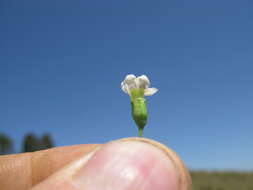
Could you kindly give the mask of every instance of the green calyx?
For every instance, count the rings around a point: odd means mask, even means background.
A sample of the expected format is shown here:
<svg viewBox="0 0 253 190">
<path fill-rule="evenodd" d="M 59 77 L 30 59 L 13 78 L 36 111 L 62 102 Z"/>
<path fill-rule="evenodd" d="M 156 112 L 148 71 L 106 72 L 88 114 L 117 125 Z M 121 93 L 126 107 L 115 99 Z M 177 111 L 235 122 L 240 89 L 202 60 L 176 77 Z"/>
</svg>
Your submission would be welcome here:
<svg viewBox="0 0 253 190">
<path fill-rule="evenodd" d="M 148 116 L 147 114 L 146 101 L 144 97 L 144 89 L 132 89 L 131 92 L 130 97 L 131 97 L 132 115 L 133 118 L 135 122 L 138 127 L 139 131 L 139 136 L 143 136 L 143 129 L 147 122 L 147 118 Z"/>
<path fill-rule="evenodd" d="M 133 89 L 130 91 L 130 95 L 131 101 L 133 101 L 137 99 L 138 98 L 144 98 L 144 89 L 140 88 L 138 89 Z"/>
</svg>

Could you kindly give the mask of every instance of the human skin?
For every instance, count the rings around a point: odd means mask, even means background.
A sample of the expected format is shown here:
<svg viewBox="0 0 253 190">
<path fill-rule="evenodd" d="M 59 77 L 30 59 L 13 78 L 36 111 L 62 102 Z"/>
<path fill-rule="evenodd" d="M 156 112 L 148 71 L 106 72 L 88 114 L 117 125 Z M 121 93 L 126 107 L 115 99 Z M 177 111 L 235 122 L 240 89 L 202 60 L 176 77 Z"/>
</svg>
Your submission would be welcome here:
<svg viewBox="0 0 253 190">
<path fill-rule="evenodd" d="M 180 158 L 169 148 L 155 141 L 144 138 L 124 138 L 104 144 L 89 144 L 60 147 L 36 152 L 1 156 L 0 159 L 0 186 L 2 190 L 10 190 L 17 189 L 22 190 L 31 189 L 35 190 L 50 189 L 76 190 L 83 189 L 90 190 L 101 189 L 100 185 L 104 187 L 113 187 L 118 189 L 145 190 L 153 189 L 172 190 L 191 190 L 191 180 L 188 172 Z M 117 164 L 109 164 L 112 160 L 117 158 Z M 104 167 L 108 165 L 109 172 Z"/>
</svg>

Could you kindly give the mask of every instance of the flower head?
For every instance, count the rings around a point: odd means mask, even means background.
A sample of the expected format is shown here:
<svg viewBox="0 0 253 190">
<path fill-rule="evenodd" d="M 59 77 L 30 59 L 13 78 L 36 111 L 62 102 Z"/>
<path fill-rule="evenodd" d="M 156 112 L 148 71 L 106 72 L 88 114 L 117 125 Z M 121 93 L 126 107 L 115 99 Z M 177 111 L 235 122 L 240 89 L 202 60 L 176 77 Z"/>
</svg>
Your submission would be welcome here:
<svg viewBox="0 0 253 190">
<path fill-rule="evenodd" d="M 143 75 L 138 77 L 132 74 L 128 74 L 125 78 L 121 85 L 122 90 L 126 93 L 129 94 L 131 101 L 132 112 L 132 116 L 139 129 L 139 136 L 142 136 L 144 126 L 146 125 L 147 121 L 148 113 L 147 115 L 146 101 L 144 97 L 145 96 L 150 96 L 157 92 L 159 90 L 155 88 L 149 88 L 150 84 L 150 82 L 147 76 Z"/>
<path fill-rule="evenodd" d="M 150 82 L 147 76 L 146 75 L 142 75 L 138 77 L 132 74 L 130 74 L 126 76 L 124 80 L 121 84 L 121 88 L 123 91 L 131 96 L 131 94 L 132 96 L 134 91 L 141 91 L 142 96 L 150 96 L 154 94 L 159 90 L 155 88 L 149 88 L 150 84 Z"/>
</svg>

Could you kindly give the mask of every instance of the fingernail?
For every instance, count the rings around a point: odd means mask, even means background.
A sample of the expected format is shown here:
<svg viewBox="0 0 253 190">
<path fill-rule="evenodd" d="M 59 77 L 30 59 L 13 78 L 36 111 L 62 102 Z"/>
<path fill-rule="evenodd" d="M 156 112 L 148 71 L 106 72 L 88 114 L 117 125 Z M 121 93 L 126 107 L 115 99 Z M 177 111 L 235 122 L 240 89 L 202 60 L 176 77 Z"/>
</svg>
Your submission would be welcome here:
<svg viewBox="0 0 253 190">
<path fill-rule="evenodd" d="M 136 190 L 134 189 L 143 190 L 179 190 L 178 172 L 172 161 L 163 151 L 156 147 L 145 142 L 124 140 L 122 141 L 114 141 L 103 146 L 93 154 L 83 167 L 78 170 L 79 171 L 72 176 L 72 184 L 78 189 L 101 190 L 109 190 L 113 189 L 122 190 Z"/>
</svg>

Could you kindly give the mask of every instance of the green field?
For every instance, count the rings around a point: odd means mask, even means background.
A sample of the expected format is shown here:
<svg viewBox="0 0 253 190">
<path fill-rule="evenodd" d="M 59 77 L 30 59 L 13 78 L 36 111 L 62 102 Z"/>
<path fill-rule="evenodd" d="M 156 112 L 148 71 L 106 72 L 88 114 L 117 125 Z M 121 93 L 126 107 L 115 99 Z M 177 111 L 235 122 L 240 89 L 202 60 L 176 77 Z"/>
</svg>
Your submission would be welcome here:
<svg viewBox="0 0 253 190">
<path fill-rule="evenodd" d="M 192 180 L 193 184 L 193 190 L 253 190 L 253 172 L 216 172 L 196 171 L 191 171 Z"/>
</svg>

